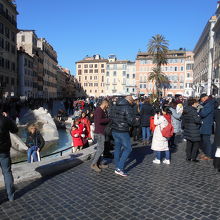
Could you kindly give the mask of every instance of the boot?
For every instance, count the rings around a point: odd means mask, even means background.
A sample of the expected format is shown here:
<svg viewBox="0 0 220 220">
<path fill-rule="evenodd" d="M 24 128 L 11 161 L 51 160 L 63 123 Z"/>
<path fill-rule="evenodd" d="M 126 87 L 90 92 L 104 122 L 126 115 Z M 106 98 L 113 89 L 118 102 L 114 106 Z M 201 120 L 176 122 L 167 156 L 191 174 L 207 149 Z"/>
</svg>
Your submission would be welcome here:
<svg viewBox="0 0 220 220">
<path fill-rule="evenodd" d="M 98 164 L 93 164 L 91 165 L 91 169 L 92 169 L 96 172 L 101 172 L 101 169 L 96 165 Z"/>
</svg>

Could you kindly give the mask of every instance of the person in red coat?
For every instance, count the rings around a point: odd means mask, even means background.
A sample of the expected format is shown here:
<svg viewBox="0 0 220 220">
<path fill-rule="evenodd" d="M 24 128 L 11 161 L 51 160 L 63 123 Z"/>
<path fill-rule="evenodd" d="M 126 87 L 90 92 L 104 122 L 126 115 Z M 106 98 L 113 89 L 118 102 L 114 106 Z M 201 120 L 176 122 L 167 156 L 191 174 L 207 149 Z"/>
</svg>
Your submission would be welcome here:
<svg viewBox="0 0 220 220">
<path fill-rule="evenodd" d="M 81 117 L 80 121 L 84 126 L 86 129 L 85 133 L 86 137 L 87 138 L 91 139 L 91 130 L 90 125 L 91 125 L 89 120 L 86 116 L 86 114 L 84 111 L 81 115 Z"/>
<path fill-rule="evenodd" d="M 78 122 L 80 121 L 78 120 L 76 120 L 73 124 L 71 131 L 71 134 L 73 142 L 73 147 L 72 149 L 73 153 L 77 151 L 77 150 L 81 150 L 84 144 L 83 143 L 83 137 L 84 137 L 83 133 L 83 129 L 84 129 L 82 124 Z"/>
</svg>

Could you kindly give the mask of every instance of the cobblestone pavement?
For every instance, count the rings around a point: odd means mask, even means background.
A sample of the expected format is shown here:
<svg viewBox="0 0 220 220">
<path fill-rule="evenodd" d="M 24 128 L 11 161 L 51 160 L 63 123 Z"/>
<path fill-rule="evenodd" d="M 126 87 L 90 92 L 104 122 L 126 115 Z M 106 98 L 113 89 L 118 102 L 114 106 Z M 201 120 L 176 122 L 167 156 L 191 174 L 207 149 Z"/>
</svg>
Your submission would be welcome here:
<svg viewBox="0 0 220 220">
<path fill-rule="evenodd" d="M 65 220 L 63 219 L 97 220 L 133 220 L 152 219 L 156 220 L 175 219 L 183 219 L 220 220 L 220 174 L 215 172 L 210 161 L 203 161 L 199 163 L 190 163 L 185 161 L 184 143 L 178 147 L 178 151 L 172 154 L 172 161 L 171 165 L 160 165 L 152 164 L 153 156 L 152 152 L 148 148 L 138 145 L 134 147 L 133 151 L 128 163 L 127 169 L 130 174 L 128 178 L 117 176 L 113 173 L 114 166 L 111 163 L 110 168 L 97 175 L 89 169 L 90 161 L 56 176 L 26 184 L 19 185 L 17 195 L 17 200 L 11 203 L 6 201 L 5 193 L 0 192 L 0 220 L 11 219 L 17 220 L 22 219 L 33 220 L 49 219 Z"/>
</svg>

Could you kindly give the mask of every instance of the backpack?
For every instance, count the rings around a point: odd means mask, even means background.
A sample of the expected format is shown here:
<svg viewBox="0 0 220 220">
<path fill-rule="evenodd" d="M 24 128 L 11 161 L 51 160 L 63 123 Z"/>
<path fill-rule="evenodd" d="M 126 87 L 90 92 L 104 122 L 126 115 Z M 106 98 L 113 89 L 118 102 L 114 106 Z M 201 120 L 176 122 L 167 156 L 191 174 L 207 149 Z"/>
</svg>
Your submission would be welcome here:
<svg viewBox="0 0 220 220">
<path fill-rule="evenodd" d="M 156 125 L 154 123 L 154 116 L 151 116 L 150 119 L 150 129 L 153 133 L 156 127 Z"/>
<path fill-rule="evenodd" d="M 174 128 L 170 121 L 166 121 L 168 122 L 168 125 L 161 130 L 162 136 L 169 139 L 170 138 L 173 136 L 174 132 Z"/>
</svg>

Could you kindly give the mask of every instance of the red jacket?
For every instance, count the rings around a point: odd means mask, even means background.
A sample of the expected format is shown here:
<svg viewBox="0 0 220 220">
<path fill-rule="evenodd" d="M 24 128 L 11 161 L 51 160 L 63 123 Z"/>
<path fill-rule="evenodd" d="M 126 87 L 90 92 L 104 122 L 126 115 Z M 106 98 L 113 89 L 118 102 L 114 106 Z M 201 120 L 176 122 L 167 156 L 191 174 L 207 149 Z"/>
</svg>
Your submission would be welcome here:
<svg viewBox="0 0 220 220">
<path fill-rule="evenodd" d="M 82 129 L 78 128 L 79 129 L 71 130 L 71 134 L 73 142 L 73 145 L 74 147 L 83 146 L 83 143 L 81 135 L 82 133 Z"/>
<path fill-rule="evenodd" d="M 85 134 L 87 138 L 91 138 L 90 122 L 87 118 L 86 118 L 81 118 L 80 121 L 84 126 L 86 129 Z"/>
</svg>

